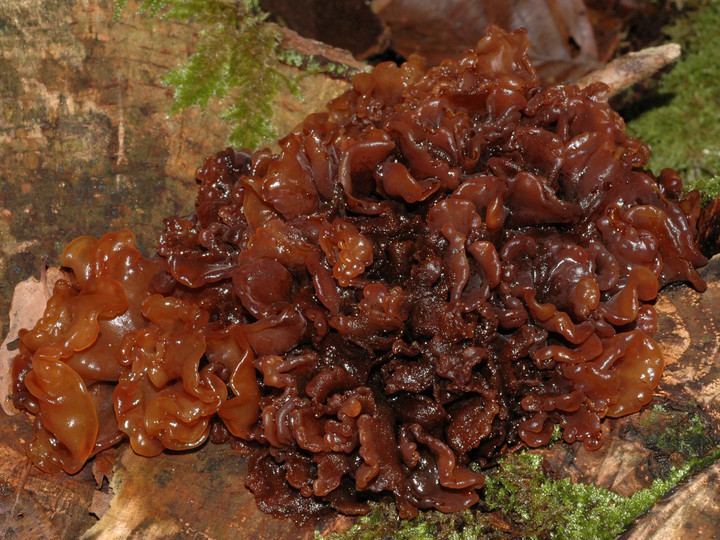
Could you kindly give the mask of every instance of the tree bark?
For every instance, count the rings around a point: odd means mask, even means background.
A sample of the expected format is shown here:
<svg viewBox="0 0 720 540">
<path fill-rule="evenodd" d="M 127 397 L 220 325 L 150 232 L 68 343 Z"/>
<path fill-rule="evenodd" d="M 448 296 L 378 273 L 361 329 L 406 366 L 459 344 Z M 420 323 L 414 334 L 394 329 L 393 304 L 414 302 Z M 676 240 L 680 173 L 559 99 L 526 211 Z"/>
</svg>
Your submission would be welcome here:
<svg viewBox="0 0 720 540">
<path fill-rule="evenodd" d="M 0 286 L 0 336 L 7 332 L 7 315 L 14 285 L 30 275 L 38 275 L 46 256 L 52 265 L 67 242 L 80 235 L 98 236 L 120 228 L 131 228 L 144 252 L 151 255 L 165 216 L 192 213 L 196 189 L 193 174 L 204 158 L 223 148 L 230 128 L 219 117 L 219 106 L 212 102 L 205 112 L 194 107 L 168 118 L 173 92 L 158 82 L 167 70 L 183 62 L 192 51 L 199 30 L 198 26 L 133 15 L 138 2 L 131 1 L 117 20 L 113 20 L 114 0 L 80 0 L 76 2 L 33 0 L 3 0 L 0 4 L 0 42 L 2 74 L 0 78 Z M 286 132 L 310 112 L 317 110 L 347 87 L 349 83 L 323 76 L 303 76 L 298 83 L 306 97 L 301 103 L 286 90 L 279 94 L 275 123 L 280 134 Z M 287 67 L 289 77 L 299 74 Z"/>
</svg>

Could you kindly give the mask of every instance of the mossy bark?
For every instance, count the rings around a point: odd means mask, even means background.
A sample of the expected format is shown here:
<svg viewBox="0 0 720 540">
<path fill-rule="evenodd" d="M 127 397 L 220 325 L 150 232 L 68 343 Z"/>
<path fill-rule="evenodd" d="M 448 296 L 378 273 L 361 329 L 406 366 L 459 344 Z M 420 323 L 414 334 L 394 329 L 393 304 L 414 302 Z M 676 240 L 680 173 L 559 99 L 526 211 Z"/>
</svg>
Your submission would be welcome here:
<svg viewBox="0 0 720 540">
<path fill-rule="evenodd" d="M 60 251 L 72 239 L 83 234 L 95 236 L 126 226 L 134 232 L 144 253 L 151 255 L 165 216 L 192 213 L 196 187 L 193 173 L 205 157 L 223 148 L 231 128 L 218 115 L 220 107 L 212 102 L 204 112 L 193 107 L 168 118 L 173 92 L 159 83 L 161 76 L 191 55 L 199 27 L 135 15 L 132 1 L 117 20 L 113 20 L 113 0 L 80 0 L 72 3 L 59 0 L 3 0 L 0 4 L 0 190 L 0 336 L 7 331 L 9 303 L 14 285 L 30 275 L 38 275 L 45 256 L 50 264 L 57 263 Z M 348 86 L 346 82 L 322 76 L 307 76 L 298 81 L 307 98 L 301 103 L 286 90 L 278 95 L 275 121 L 279 133 L 284 133 L 309 112 L 317 109 Z"/>
</svg>

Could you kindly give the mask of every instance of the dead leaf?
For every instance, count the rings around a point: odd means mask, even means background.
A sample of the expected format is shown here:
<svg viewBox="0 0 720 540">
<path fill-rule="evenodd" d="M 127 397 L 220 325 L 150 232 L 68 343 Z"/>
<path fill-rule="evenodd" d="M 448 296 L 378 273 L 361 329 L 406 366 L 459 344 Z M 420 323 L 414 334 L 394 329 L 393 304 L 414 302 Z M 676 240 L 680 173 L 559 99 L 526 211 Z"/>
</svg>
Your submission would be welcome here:
<svg viewBox="0 0 720 540">
<path fill-rule="evenodd" d="M 92 463 L 92 473 L 98 489 L 101 488 L 105 479 L 109 482 L 112 480 L 113 468 L 119 456 L 117 448 L 109 448 L 96 455 Z"/>
<path fill-rule="evenodd" d="M 260 540 L 286 540 L 313 537 L 313 528 L 297 528 L 291 521 L 278 519 L 262 513 L 255 504 L 253 496 L 244 486 L 246 460 L 236 455 L 229 446 L 208 444 L 199 451 L 174 454 L 165 454 L 152 458 L 137 456 L 125 445 L 116 466 L 110 486 L 115 494 L 109 508 L 95 525 L 85 532 L 84 538 L 124 539 L 130 536 L 151 540 L 175 537 L 188 538 L 250 538 Z"/>
<path fill-rule="evenodd" d="M 600 57 L 588 13 L 582 0 L 546 0 L 540 1 L 514 0 L 503 2 L 492 0 L 477 1 L 455 0 L 440 3 L 433 0 L 399 0 L 381 1 L 375 0 L 373 6 L 381 20 L 391 29 L 393 47 L 404 56 L 414 53 L 425 55 L 431 64 L 437 64 L 445 58 L 458 57 L 466 47 L 472 46 L 483 36 L 488 25 L 494 24 L 508 30 L 524 27 L 528 29 L 531 46 L 531 56 L 542 77 L 548 81 L 565 80 L 584 74 L 600 64 Z"/>
<path fill-rule="evenodd" d="M 11 370 L 12 360 L 17 353 L 17 342 L 19 330 L 23 328 L 32 328 L 43 314 L 47 300 L 56 281 L 64 278 L 68 275 L 61 269 L 53 267 L 47 270 L 43 279 L 39 280 L 33 277 L 21 282 L 16 286 L 11 303 L 9 328 L 7 336 L 0 346 L 0 404 L 4 412 L 10 416 L 17 412 L 12 405 L 10 398 L 12 381 Z"/>
<path fill-rule="evenodd" d="M 524 27 L 528 30 L 531 46 L 530 55 L 541 77 L 547 82 L 566 81 L 571 82 L 599 67 L 611 58 L 633 22 L 641 20 L 643 15 L 656 14 L 658 7 L 646 0 L 631 2 L 609 2 L 594 0 L 509 0 L 501 3 L 496 0 L 450 0 L 443 2 L 432 0 L 374 0 L 370 3 L 380 19 L 391 31 L 393 49 L 405 56 L 416 52 L 428 58 L 430 64 L 437 64 L 446 58 L 457 58 L 466 47 L 472 46 L 483 36 L 488 25 L 494 24 L 508 30 Z"/>
<path fill-rule="evenodd" d="M 263 10 L 271 14 L 274 19 L 305 37 L 350 51 L 357 58 L 364 59 L 385 50 L 389 43 L 389 33 L 387 29 L 373 12 L 365 0 L 344 0 L 340 2 L 329 2 L 325 0 L 306 0 L 302 2 L 289 2 L 285 0 L 261 0 L 260 5 Z"/>
<path fill-rule="evenodd" d="M 89 509 L 89 513 L 95 516 L 99 519 L 103 516 L 110 507 L 111 501 L 115 495 L 111 492 L 96 491 L 93 495 L 93 498 Z"/>
</svg>

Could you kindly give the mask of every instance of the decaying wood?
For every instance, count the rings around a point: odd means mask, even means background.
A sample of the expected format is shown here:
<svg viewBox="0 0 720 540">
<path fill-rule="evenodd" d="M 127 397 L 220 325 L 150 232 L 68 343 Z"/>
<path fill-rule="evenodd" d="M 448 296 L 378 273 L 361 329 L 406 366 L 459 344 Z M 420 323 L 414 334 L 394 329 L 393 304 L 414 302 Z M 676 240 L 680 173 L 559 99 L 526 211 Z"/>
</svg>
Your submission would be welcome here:
<svg viewBox="0 0 720 540">
<path fill-rule="evenodd" d="M 350 81 L 354 75 L 368 69 L 368 64 L 357 60 L 346 50 L 336 48 L 321 42 L 300 36 L 297 32 L 285 27 L 276 26 L 282 37 L 279 45 L 280 49 L 291 52 L 298 60 L 290 65 L 304 70 L 311 64 L 325 69 L 328 77 Z"/>
<path fill-rule="evenodd" d="M 19 280 L 38 272 L 47 253 L 53 258 L 70 239 L 81 234 L 99 235 L 110 229 L 129 227 L 137 232 L 141 245 L 149 251 L 166 215 L 191 212 L 195 189 L 193 173 L 204 157 L 221 148 L 228 131 L 212 107 L 205 115 L 193 109 L 169 119 L 165 117 L 171 101 L 169 90 L 156 84 L 162 74 L 191 52 L 198 28 L 132 16 L 112 22 L 112 0 L 83 0 L 73 3 L 46 3 L 39 0 L 2 0 L 0 8 L 3 77 L 0 81 L 0 178 L 4 187 L 0 207 L 0 323 L 5 329 L 10 311 L 10 332 L 0 351 L 0 398 L 7 414 L 14 412 L 6 399 L 10 364 L 19 327 L 31 327 L 46 303 L 46 287 L 38 280 L 19 285 L 11 308 L 11 290 Z M 228 446 L 208 445 L 196 452 L 163 455 L 151 460 L 137 456 L 126 446 L 121 446 L 116 460 L 110 453 L 99 456 L 74 476 L 44 474 L 31 465 L 22 448 L 32 431 L 26 414 L 0 415 L 0 530 L 4 538 L 220 538 L 234 535 L 262 539 L 312 537 L 312 532 L 260 513 L 243 484 L 245 461 Z M 668 356 L 668 368 L 658 396 L 659 403 L 696 408 L 715 431 L 720 428 L 720 318 L 715 313 L 720 302 L 720 259 L 715 258 L 704 272 L 711 284 L 703 296 L 681 285 L 663 292 L 657 306 L 660 316 L 658 339 Z M 635 423 L 643 416 L 606 422 L 607 443 L 598 453 L 585 452 L 580 445 L 557 445 L 545 453 L 550 468 L 577 481 L 595 482 L 625 495 L 648 486 L 658 472 L 657 455 Z M 670 538 L 692 528 L 697 539 L 713 536 L 708 524 L 719 523 L 717 464 L 698 474 L 644 517 L 630 533 L 632 538 Z M 348 86 L 345 82 L 323 77 L 301 79 L 307 101 L 300 103 L 287 94 L 279 96 L 276 122 L 281 133 Z M 349 56 L 305 42 L 308 54 L 353 67 Z M 334 526 L 348 526 L 348 518 L 340 518 Z M 59 277 L 50 270 L 48 283 Z"/>
<path fill-rule="evenodd" d="M 720 484 L 720 461 L 700 473 L 689 482 L 680 487 L 671 495 L 658 503 L 648 515 L 641 518 L 631 530 L 624 536 L 624 540 L 703 540 L 716 539 L 720 534 L 720 495 L 718 491 Z"/>
<path fill-rule="evenodd" d="M 3 539 L 20 539 L 24 540 L 64 538 L 76 538 L 97 521 L 89 512 L 96 491 L 88 466 L 74 476 L 45 474 L 35 468 L 25 454 L 24 443 L 31 434 L 31 428 L 19 414 L 12 418 L 0 413 L 0 491 L 0 534 Z"/>
<path fill-rule="evenodd" d="M 681 46 L 672 42 L 658 47 L 650 47 L 636 52 L 632 52 L 618 58 L 582 77 L 577 83 L 582 88 L 596 82 L 603 82 L 610 87 L 610 97 L 627 88 L 650 77 L 678 59 L 681 54 Z"/>
<path fill-rule="evenodd" d="M 30 465 L 22 450 L 22 443 L 31 433 L 25 415 L 0 416 L 0 476 L 7 485 L 5 497 L 0 488 L 0 522 L 5 521 L 7 530 L 20 531 L 25 539 L 62 533 L 89 538 L 119 538 L 138 537 L 157 539 L 175 536 L 186 538 L 220 538 L 244 533 L 256 539 L 312 538 L 312 529 L 299 529 L 289 521 L 279 520 L 261 513 L 243 482 L 246 462 L 228 446 L 207 445 L 199 451 L 177 454 L 166 454 L 150 459 L 135 455 L 127 445 L 121 446 L 119 457 L 102 454 L 75 476 L 43 474 Z M 715 307 L 720 304 L 720 255 L 701 271 L 708 283 L 708 290 L 701 294 L 680 284 L 662 292 L 656 304 L 659 321 L 657 339 L 664 351 L 667 363 L 666 372 L 654 402 L 670 411 L 681 410 L 702 416 L 711 433 L 720 434 L 720 317 Z M 544 456 L 548 469 L 556 477 L 570 477 L 573 481 L 598 484 L 626 497 L 648 486 L 667 471 L 668 461 L 682 459 L 659 451 L 653 442 L 668 426 L 654 417 L 652 408 L 639 414 L 603 423 L 606 443 L 599 451 L 588 452 L 581 444 L 559 444 L 534 451 Z M 716 463 L 681 486 L 654 508 L 628 533 L 632 539 L 657 538 L 713 538 L 714 526 L 720 519 L 718 467 Z M 25 516 L 31 512 L 50 517 L 39 522 L 38 529 L 25 529 Z M 321 526 L 326 530 L 344 529 L 352 522 L 343 517 Z M 45 302 L 45 291 L 35 285 L 34 291 L 39 303 Z M 58 508 L 74 508 L 58 522 Z M 22 294 L 26 289 L 22 284 L 17 289 Z"/>
<path fill-rule="evenodd" d="M 165 216 L 191 214 L 196 192 L 194 173 L 205 157 L 222 149 L 231 129 L 219 116 L 220 107 L 212 101 L 204 112 L 194 106 L 168 118 L 173 92 L 159 83 L 164 74 L 192 54 L 200 27 L 133 14 L 140 1 L 131 0 L 120 18 L 113 20 L 114 0 L 80 0 L 76 2 L 45 2 L 41 0 L 1 0 L 0 9 L 0 184 L 0 335 L 5 335 L 13 286 L 30 275 L 38 275 L 46 255 L 54 265 L 64 245 L 81 234 L 99 236 L 112 229 L 131 228 L 144 252 L 152 253 Z M 298 82 L 304 97 L 300 102 L 285 88 L 279 93 L 274 120 L 279 133 L 286 133 L 301 119 L 347 88 L 348 82 L 311 74 Z M 290 77 L 299 74 L 287 67 Z"/>
<path fill-rule="evenodd" d="M 708 282 L 707 292 L 700 294 L 678 287 L 673 287 L 662 296 L 657 303 L 658 312 L 662 315 L 658 323 L 658 330 L 664 338 L 666 360 L 667 364 L 662 382 L 658 390 L 661 396 L 670 397 L 679 402 L 695 403 L 710 417 L 715 428 L 720 429 L 720 309 L 720 258 L 716 255 L 702 271 Z M 690 363 L 688 357 L 694 358 Z"/>
</svg>

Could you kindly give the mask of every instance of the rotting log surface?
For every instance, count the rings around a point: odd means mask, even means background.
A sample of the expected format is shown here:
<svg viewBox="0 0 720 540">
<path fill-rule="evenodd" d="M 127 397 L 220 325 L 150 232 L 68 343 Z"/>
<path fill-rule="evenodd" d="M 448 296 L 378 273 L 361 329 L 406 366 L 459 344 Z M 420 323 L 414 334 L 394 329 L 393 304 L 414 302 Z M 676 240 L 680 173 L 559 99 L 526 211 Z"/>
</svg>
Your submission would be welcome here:
<svg viewBox="0 0 720 540">
<path fill-rule="evenodd" d="M 172 90 L 157 83 L 165 73 L 188 57 L 199 32 L 197 27 L 133 15 L 137 2 L 131 1 L 117 21 L 112 20 L 114 0 L 1 0 L 0 5 L 0 255 L 0 336 L 7 332 L 7 315 L 14 285 L 30 275 L 38 275 L 46 255 L 52 264 L 68 241 L 83 234 L 97 236 L 126 226 L 136 234 L 140 248 L 149 255 L 153 250 L 164 217 L 191 213 L 196 191 L 194 172 L 206 157 L 223 148 L 230 128 L 218 116 L 218 107 L 212 103 L 204 114 L 195 107 L 167 119 L 172 100 Z M 347 87 L 346 82 L 318 76 L 303 76 L 298 82 L 306 98 L 300 103 L 287 92 L 279 94 L 275 122 L 281 134 Z"/>
<path fill-rule="evenodd" d="M 166 454 L 150 459 L 137 456 L 124 444 L 116 461 L 102 454 L 74 476 L 44 474 L 31 465 L 22 448 L 32 429 L 24 413 L 8 416 L 0 412 L 0 528 L 8 538 L 82 537 L 87 538 L 220 538 L 242 534 L 261 539 L 312 537 L 312 529 L 298 529 L 289 521 L 277 520 L 258 511 L 251 494 L 243 485 L 246 462 L 227 446 L 206 445 L 198 451 Z M 720 427 L 720 314 L 716 308 L 720 303 L 720 256 L 716 256 L 701 272 L 708 281 L 708 290 L 702 295 L 684 286 L 674 286 L 662 292 L 658 301 L 659 329 L 656 337 L 665 352 L 668 365 L 653 405 L 639 414 L 603 423 L 607 441 L 599 451 L 587 452 L 581 444 L 559 444 L 535 451 L 545 457 L 547 471 L 553 478 L 565 477 L 606 487 L 626 497 L 651 485 L 654 479 L 666 476 L 670 468 L 683 465 L 684 453 L 696 451 L 686 445 L 715 446 Z M 720 463 L 715 463 L 679 486 L 636 523 L 626 536 L 633 539 L 717 539 L 720 516 Z M 704 428 L 697 439 L 666 445 L 668 434 L 680 430 L 690 417 L 699 418 Z M 44 284 L 36 281 L 21 293 L 45 302 Z M 324 528 L 350 523 L 345 519 L 320 525 Z M 0 356 L 0 381 L 9 358 Z M 18 308 L 10 315 L 21 318 L 27 310 Z"/>
<path fill-rule="evenodd" d="M 0 329 L 6 335 L 13 286 L 31 274 L 37 275 L 46 255 L 54 262 L 66 242 L 81 234 L 99 235 L 122 226 L 132 228 L 146 254 L 151 250 L 164 216 L 191 211 L 196 187 L 191 177 L 203 158 L 222 147 L 228 129 L 210 114 L 191 111 L 166 120 L 171 91 L 156 84 L 161 74 L 188 55 L 198 31 L 195 27 L 126 16 L 113 23 L 110 0 L 67 2 L 59 0 L 4 0 L 0 5 L 0 103 Z M 22 446 L 32 430 L 24 415 L 7 416 L 0 411 L 0 530 L 5 538 L 167 538 L 217 538 L 241 534 L 258 539 L 312 537 L 312 530 L 297 530 L 290 522 L 276 520 L 259 512 L 243 483 L 245 462 L 227 446 L 207 446 L 195 452 L 141 459 L 123 445 L 111 475 L 108 462 L 97 459 L 75 476 L 44 474 L 31 466 Z M 665 290 L 657 304 L 660 315 L 659 338 L 669 362 L 655 402 L 668 409 L 697 412 L 716 436 L 720 428 L 720 262 L 717 256 L 703 272 L 710 286 L 702 296 L 682 285 Z M 553 474 L 605 486 L 625 495 L 648 486 L 675 458 L 657 451 L 657 437 L 673 418 L 657 421 L 646 413 L 604 423 L 610 436 L 600 452 L 585 452 L 580 445 L 558 445 L 542 451 Z M 716 462 L 662 500 L 626 534 L 631 538 L 717 538 L 720 519 L 720 466 Z M 309 77 L 302 82 L 310 99 L 301 105 L 282 95 L 281 132 L 336 93 L 344 83 Z M 41 286 L 31 293 L 44 298 Z"/>
</svg>

